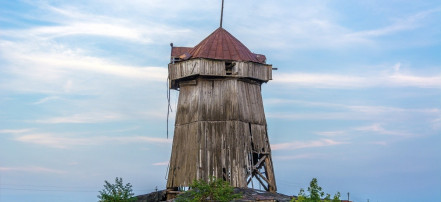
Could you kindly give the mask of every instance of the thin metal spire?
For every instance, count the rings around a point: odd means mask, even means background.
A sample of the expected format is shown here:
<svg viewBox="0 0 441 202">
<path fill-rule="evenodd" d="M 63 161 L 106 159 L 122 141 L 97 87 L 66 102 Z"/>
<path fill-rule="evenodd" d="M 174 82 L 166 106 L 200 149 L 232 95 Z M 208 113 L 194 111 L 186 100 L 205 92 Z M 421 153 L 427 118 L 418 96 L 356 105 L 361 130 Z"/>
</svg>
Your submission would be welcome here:
<svg viewBox="0 0 441 202">
<path fill-rule="evenodd" d="M 221 14 L 220 22 L 220 26 L 222 29 L 223 15 L 224 1 L 225 0 L 222 0 Z"/>
</svg>

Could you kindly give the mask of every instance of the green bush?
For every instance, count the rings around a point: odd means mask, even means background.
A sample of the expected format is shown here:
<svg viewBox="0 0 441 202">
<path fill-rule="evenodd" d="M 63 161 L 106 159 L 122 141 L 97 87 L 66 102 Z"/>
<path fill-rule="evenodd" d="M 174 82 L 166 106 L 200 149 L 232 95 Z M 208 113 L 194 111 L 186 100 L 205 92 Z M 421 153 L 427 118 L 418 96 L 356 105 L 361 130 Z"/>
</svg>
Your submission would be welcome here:
<svg viewBox="0 0 441 202">
<path fill-rule="evenodd" d="M 181 202 L 198 202 L 212 200 L 224 202 L 227 202 L 241 197 L 241 194 L 233 194 L 234 188 L 227 182 L 221 179 L 216 179 L 215 177 L 211 177 L 208 183 L 203 180 L 195 180 L 190 186 L 190 190 L 184 193 L 177 196 L 176 201 Z"/>
<path fill-rule="evenodd" d="M 115 184 L 111 184 L 107 181 L 105 181 L 104 189 L 101 191 L 99 191 L 100 195 L 98 195 L 99 201 L 100 202 L 132 202 L 137 200 L 137 199 L 132 191 L 132 186 L 129 182 L 125 185 L 123 185 L 123 181 L 122 178 L 120 178 L 116 177 L 115 182 Z"/>
<path fill-rule="evenodd" d="M 310 183 L 310 185 L 308 188 L 309 195 L 306 195 L 304 190 L 305 189 L 301 188 L 299 193 L 297 199 L 292 198 L 291 202 L 321 202 L 321 197 L 325 196 L 325 194 L 322 190 L 322 187 L 319 186 L 316 178 L 313 178 Z M 340 194 L 338 191 L 334 196 L 332 200 L 331 201 L 331 196 L 330 194 L 326 194 L 326 196 L 323 201 L 326 202 L 340 202 Z"/>
</svg>

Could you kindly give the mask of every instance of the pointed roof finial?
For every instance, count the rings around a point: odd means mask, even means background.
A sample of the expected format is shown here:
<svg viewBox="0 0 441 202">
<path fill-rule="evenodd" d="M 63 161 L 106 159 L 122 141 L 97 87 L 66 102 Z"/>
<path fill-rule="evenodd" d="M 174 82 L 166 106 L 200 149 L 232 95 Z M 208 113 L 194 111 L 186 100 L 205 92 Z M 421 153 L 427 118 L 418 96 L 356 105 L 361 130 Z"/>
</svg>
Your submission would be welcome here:
<svg viewBox="0 0 441 202">
<path fill-rule="evenodd" d="M 224 1 L 225 0 L 222 0 L 221 14 L 220 23 L 220 27 L 222 28 L 223 15 Z"/>
</svg>

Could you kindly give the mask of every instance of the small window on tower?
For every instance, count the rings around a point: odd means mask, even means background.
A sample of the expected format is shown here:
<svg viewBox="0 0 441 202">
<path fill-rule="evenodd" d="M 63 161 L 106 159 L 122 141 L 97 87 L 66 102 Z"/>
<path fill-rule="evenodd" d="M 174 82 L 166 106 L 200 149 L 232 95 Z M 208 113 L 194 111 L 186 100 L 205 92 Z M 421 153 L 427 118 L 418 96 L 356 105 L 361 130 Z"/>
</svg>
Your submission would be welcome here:
<svg viewBox="0 0 441 202">
<path fill-rule="evenodd" d="M 232 75 L 233 68 L 235 65 L 235 63 L 229 62 L 225 62 L 225 65 L 226 75 Z"/>
</svg>

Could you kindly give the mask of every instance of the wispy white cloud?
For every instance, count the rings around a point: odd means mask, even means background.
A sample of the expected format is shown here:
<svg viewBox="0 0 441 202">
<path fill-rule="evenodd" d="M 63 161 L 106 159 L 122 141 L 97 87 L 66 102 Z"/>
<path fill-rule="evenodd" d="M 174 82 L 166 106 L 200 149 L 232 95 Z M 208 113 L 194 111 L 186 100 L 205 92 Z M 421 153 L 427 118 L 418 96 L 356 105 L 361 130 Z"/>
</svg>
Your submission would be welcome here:
<svg viewBox="0 0 441 202">
<path fill-rule="evenodd" d="M 440 129 L 441 127 L 441 115 L 437 118 L 435 118 L 435 119 L 431 121 L 432 125 L 432 127 L 436 129 Z"/>
<path fill-rule="evenodd" d="M 169 161 L 163 161 L 165 162 L 160 162 L 154 163 L 151 165 L 158 166 L 167 166 L 169 163 Z"/>
<path fill-rule="evenodd" d="M 387 146 L 388 144 L 388 142 L 386 141 L 374 141 L 369 143 L 371 144 L 383 146 Z"/>
<path fill-rule="evenodd" d="M 276 159 L 281 160 L 285 160 L 302 159 L 311 159 L 322 158 L 326 155 L 322 154 L 314 153 L 305 153 L 307 154 L 302 154 L 286 156 L 282 156 L 274 155 L 273 158 Z"/>
<path fill-rule="evenodd" d="M 51 43 L 40 44 L 40 42 L 34 43 L 0 41 L 0 53 L 7 63 L 3 67 L 1 71 L 4 76 L 3 78 L 6 82 L 0 86 L 0 90 L 53 94 L 59 95 L 68 93 L 81 94 L 100 94 L 106 91 L 109 85 L 115 86 L 112 90 L 117 90 L 129 86 L 165 82 L 167 75 L 167 69 L 163 67 L 152 67 L 134 66 L 116 63 L 106 58 L 89 56 L 81 50 L 69 48 Z"/>
<path fill-rule="evenodd" d="M 337 137 L 349 139 L 356 139 L 361 136 L 369 137 L 373 135 L 376 135 L 375 141 L 368 142 L 369 144 L 373 144 L 385 146 L 389 144 L 392 141 L 397 141 L 393 139 L 387 138 L 385 136 L 392 137 L 396 137 L 400 138 L 407 137 L 407 138 L 412 137 L 417 137 L 408 131 L 396 130 L 383 128 L 383 124 L 378 123 L 374 123 L 374 124 L 357 127 L 351 128 L 345 130 L 335 131 L 324 131 L 315 133 L 321 136 L 333 137 Z M 384 136 L 378 139 L 378 135 Z"/>
<path fill-rule="evenodd" d="M 413 136 L 413 135 L 407 132 L 399 131 L 388 130 L 384 128 L 383 128 L 381 124 L 380 124 L 377 123 L 372 125 L 355 128 L 356 131 L 371 132 L 377 133 L 378 134 L 389 135 L 405 137 Z"/>
<path fill-rule="evenodd" d="M 430 109 L 409 109 L 393 107 L 385 106 L 359 106 L 353 105 L 355 106 L 346 106 L 345 108 L 349 109 L 349 110 L 363 113 L 372 114 L 388 113 L 401 112 L 407 112 L 420 110 L 421 111 L 425 111 Z"/>
<path fill-rule="evenodd" d="M 43 173 L 48 173 L 59 174 L 63 174 L 67 172 L 65 171 L 48 168 L 35 166 L 27 166 L 25 167 L 0 167 L 0 171 L 7 172 L 24 172 Z"/>
<path fill-rule="evenodd" d="M 320 140 L 306 141 L 296 141 L 284 143 L 274 144 L 271 145 L 272 150 L 291 150 L 307 148 L 322 147 L 332 146 L 344 144 L 348 144 L 348 142 L 334 141 L 336 140 L 326 139 L 318 139 Z"/>
<path fill-rule="evenodd" d="M 59 135 L 40 133 L 33 133 L 35 134 L 31 134 L 23 135 L 15 137 L 15 140 L 22 142 L 34 144 L 42 145 L 55 148 L 69 148 L 67 147 L 82 145 L 82 146 L 86 145 L 90 145 L 95 144 L 86 138 L 80 138 L 64 137 Z"/>
<path fill-rule="evenodd" d="M 93 23 L 81 22 L 77 22 L 68 25 L 40 27 L 28 30 L 27 35 L 33 35 L 47 38 L 51 38 L 64 37 L 72 35 L 95 35 L 103 37 L 108 37 L 121 38 L 135 41 L 139 43 L 150 43 L 153 41 L 147 37 L 148 36 L 144 37 L 140 30 L 119 25 L 112 24 L 106 23 Z M 16 32 L 11 33 L 16 35 Z"/>
<path fill-rule="evenodd" d="M 430 88 L 441 88 L 441 75 L 431 76 L 420 76 L 408 74 L 395 73 L 397 74 L 389 75 L 388 79 L 392 85 L 401 86 L 411 87 Z"/>
<path fill-rule="evenodd" d="M 34 129 L 25 128 L 27 129 L 4 129 L 0 130 L 0 135 L 1 133 L 6 134 L 17 134 L 26 133 L 31 131 Z"/>
<path fill-rule="evenodd" d="M 431 9 L 419 12 L 398 20 L 392 24 L 385 27 L 369 30 L 359 31 L 351 33 L 345 35 L 345 37 L 352 38 L 356 38 L 377 37 L 386 35 L 390 35 L 399 32 L 416 29 L 421 26 L 422 26 L 422 22 L 424 19 L 428 17 L 432 14 L 440 11 L 440 8 L 434 8 L 436 9 Z"/>
<path fill-rule="evenodd" d="M 270 105 L 288 105 L 295 104 L 299 106 L 314 107 L 319 107 L 337 109 L 368 114 L 379 114 L 402 113 L 418 113 L 436 115 L 441 115 L 441 109 L 437 108 L 405 108 L 389 106 L 367 105 L 353 105 L 341 103 L 320 102 L 300 100 L 290 99 L 272 98 L 264 99 L 264 103 Z"/>
<path fill-rule="evenodd" d="M 273 83 L 287 83 L 292 84 L 296 86 L 302 87 L 321 88 L 353 88 L 366 87 L 371 86 L 372 81 L 369 81 L 368 78 L 363 77 L 359 76 L 347 75 L 327 74 L 291 73 L 283 73 L 279 74 L 274 74 L 274 78 Z"/>
<path fill-rule="evenodd" d="M 58 96 L 48 96 L 46 97 L 45 97 L 33 103 L 33 104 L 37 105 L 41 104 L 54 100 L 59 100 L 62 98 Z"/>
<path fill-rule="evenodd" d="M 365 120 L 370 118 L 368 117 L 357 116 L 357 114 L 353 112 L 314 112 L 306 113 L 284 112 L 269 112 L 265 114 L 267 118 L 276 119 L 300 120 L 344 120 L 348 119 L 357 120 Z"/>
<path fill-rule="evenodd" d="M 317 132 L 315 133 L 321 136 L 339 138 L 347 140 L 357 141 L 358 138 L 363 137 L 363 142 L 367 142 L 369 144 L 374 144 L 379 145 L 386 146 L 393 142 L 395 142 L 404 138 L 414 138 L 419 137 L 410 131 L 413 131 L 409 129 L 394 129 L 394 127 L 384 127 L 385 123 L 373 123 L 373 124 L 356 127 L 351 127 L 343 130 L 335 131 L 325 131 Z M 366 138 L 373 139 L 369 141 L 366 141 Z"/>
<path fill-rule="evenodd" d="M 130 136 L 126 137 L 100 137 L 96 139 L 107 141 L 119 141 L 123 143 L 135 143 L 139 142 L 158 143 L 164 143 L 168 144 L 172 143 L 172 139 L 168 138 L 159 138 L 143 136 Z"/>
<path fill-rule="evenodd" d="M 103 144 L 116 144 L 143 143 L 152 143 L 169 144 L 173 141 L 171 139 L 150 137 L 144 136 L 126 136 L 122 137 L 106 136 L 79 137 L 77 137 L 70 135 L 59 134 L 43 133 L 34 133 L 32 134 L 21 135 L 15 137 L 14 140 L 27 143 L 41 145 L 49 147 L 62 149 L 71 148 L 77 146 L 104 145 Z"/>
<path fill-rule="evenodd" d="M 303 106 L 325 107 L 339 107 L 337 108 L 345 107 L 345 105 L 338 103 L 319 102 L 310 101 L 300 100 L 289 99 L 275 98 L 267 98 L 269 99 L 264 99 L 264 103 L 267 104 L 274 105 L 293 104 L 295 104 Z"/>
<path fill-rule="evenodd" d="M 57 7 L 43 2 L 31 3 L 47 13 L 45 15 L 39 16 L 38 20 L 45 20 L 52 23 L 49 25 L 43 25 L 22 29 L 5 29 L 0 34 L 11 38 L 32 39 L 46 40 L 63 37 L 80 36 L 95 36 L 106 37 L 146 44 L 155 43 L 167 43 L 166 38 L 174 38 L 177 36 L 190 33 L 189 29 L 172 26 L 166 23 L 160 23 L 150 18 L 144 18 L 141 23 L 139 19 L 131 19 L 129 14 L 123 17 L 115 17 L 111 15 L 107 15 L 83 12 L 81 8 L 75 6 L 61 5 Z M 24 15 L 28 18 L 33 18 L 32 16 Z"/>
<path fill-rule="evenodd" d="M 265 12 L 259 12 L 260 18 L 256 18 L 256 23 L 250 23 L 247 20 L 241 27 L 240 32 L 247 36 L 252 36 L 251 45 L 266 49 L 279 50 L 281 54 L 297 49 L 341 49 L 365 47 L 378 47 L 383 45 L 384 41 L 381 37 L 397 36 L 402 33 L 422 30 L 438 24 L 431 24 L 430 20 L 435 14 L 439 12 L 439 7 L 421 11 L 414 11 L 414 13 L 407 13 L 399 18 L 394 17 L 382 19 L 383 23 L 379 26 L 361 29 L 341 22 L 341 19 L 347 17 L 342 13 L 337 13 L 328 6 L 326 2 L 308 2 L 302 3 L 296 3 L 296 8 L 292 8 L 291 12 L 287 12 L 281 5 L 268 5 L 272 3 L 260 3 L 257 9 L 265 10 Z M 266 26 L 253 26 L 256 24 L 264 24 L 266 19 L 272 19 Z M 425 39 L 415 38 L 416 41 Z M 292 57 L 290 54 L 283 57 Z M 254 16 L 256 13 L 248 14 Z M 398 46 L 404 44 L 394 44 Z"/>
<path fill-rule="evenodd" d="M 373 75 L 358 76 L 358 75 L 331 74 L 313 73 L 284 73 L 274 74 L 273 83 L 291 84 L 288 87 L 317 88 L 327 88 L 342 89 L 361 88 L 384 87 L 407 87 L 430 88 L 441 88 L 441 73 L 436 76 L 423 76 L 396 72 L 385 76 L 384 73 L 380 73 Z"/>
<path fill-rule="evenodd" d="M 123 115 L 114 113 L 86 113 L 84 114 L 76 114 L 69 116 L 56 117 L 52 118 L 36 120 L 37 123 L 55 124 L 64 123 L 90 123 L 109 122 L 121 120 L 125 118 Z"/>
<path fill-rule="evenodd" d="M 72 49 L 54 44 L 47 43 L 41 44 L 27 44 L 19 42 L 14 42 L 0 41 L 0 49 L 2 54 L 10 61 L 21 61 L 16 65 L 23 66 L 33 65 L 23 70 L 30 72 L 28 74 L 34 74 L 34 77 L 45 75 L 48 78 L 58 78 L 61 76 L 65 76 L 67 70 L 85 71 L 106 74 L 133 79 L 140 79 L 158 81 L 163 81 L 167 74 L 167 69 L 162 67 L 141 67 L 117 64 L 102 58 L 85 55 L 82 50 Z M 25 72 L 14 69 L 14 73 L 23 73 Z"/>
<path fill-rule="evenodd" d="M 344 131 L 324 131 L 322 132 L 317 132 L 316 134 L 320 135 L 321 136 L 332 137 L 344 135 L 347 133 Z"/>
</svg>

